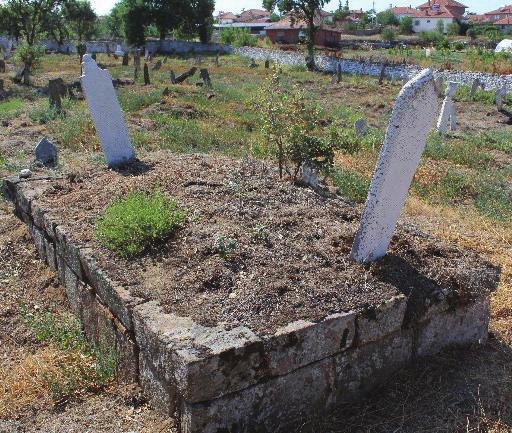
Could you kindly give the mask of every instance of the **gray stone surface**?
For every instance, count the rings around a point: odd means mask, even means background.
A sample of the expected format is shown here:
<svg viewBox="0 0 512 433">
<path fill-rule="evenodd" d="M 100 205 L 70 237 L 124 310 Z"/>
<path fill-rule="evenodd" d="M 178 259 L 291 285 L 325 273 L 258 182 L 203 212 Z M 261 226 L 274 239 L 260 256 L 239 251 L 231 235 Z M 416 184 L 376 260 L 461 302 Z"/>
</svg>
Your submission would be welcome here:
<svg viewBox="0 0 512 433">
<path fill-rule="evenodd" d="M 57 164 L 58 160 L 58 150 L 56 146 L 52 143 L 45 137 L 36 145 L 35 150 L 35 157 L 36 161 L 46 166 L 53 166 Z"/>
<path fill-rule="evenodd" d="M 359 119 L 355 122 L 354 127 L 356 134 L 360 136 L 365 135 L 367 134 L 368 130 L 368 126 L 365 120 L 361 118 L 362 119 Z"/>
<path fill-rule="evenodd" d="M 26 179 L 31 177 L 32 175 L 32 173 L 30 169 L 22 169 L 19 173 L 19 178 L 22 179 Z"/>
<path fill-rule="evenodd" d="M 355 238 L 352 250 L 352 258 L 359 262 L 372 262 L 385 255 L 399 217 L 406 199 L 409 188 L 415 173 L 425 146 L 427 136 L 432 127 L 438 104 L 434 83 L 434 78 L 431 70 L 425 70 L 403 87 L 396 101 L 388 126 L 383 147 L 375 171 L 362 217 L 360 226 Z"/>
<path fill-rule="evenodd" d="M 112 77 L 108 71 L 100 69 L 94 61 L 89 55 L 84 55 L 83 69 L 84 74 L 81 78 L 82 86 L 105 156 L 108 165 L 113 167 L 121 165 L 131 161 L 135 158 L 135 154 L 124 119 L 112 82 Z"/>
</svg>

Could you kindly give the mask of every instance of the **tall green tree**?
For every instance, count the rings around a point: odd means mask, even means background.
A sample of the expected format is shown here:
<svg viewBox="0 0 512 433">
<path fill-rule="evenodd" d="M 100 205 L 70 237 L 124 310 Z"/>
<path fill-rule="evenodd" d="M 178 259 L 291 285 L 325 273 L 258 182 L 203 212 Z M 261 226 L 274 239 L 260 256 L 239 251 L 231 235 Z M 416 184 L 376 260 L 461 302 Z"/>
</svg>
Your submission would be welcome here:
<svg viewBox="0 0 512 433">
<path fill-rule="evenodd" d="M 210 42 L 213 26 L 213 14 L 215 7 L 215 0 L 195 0 L 193 3 L 193 11 L 194 19 L 196 26 L 196 30 L 198 35 L 201 42 L 206 43 Z"/>
<path fill-rule="evenodd" d="M 318 28 L 315 24 L 315 18 L 319 9 L 323 8 L 328 1 L 329 0 L 263 0 L 263 7 L 271 12 L 277 7 L 281 13 L 292 13 L 295 18 L 304 20 L 307 25 L 307 49 L 308 53 L 306 59 L 306 64 L 309 70 L 314 70 L 316 67 L 314 57 L 314 51 L 315 39 L 318 29 Z"/>
<path fill-rule="evenodd" d="M 79 42 L 92 38 L 97 30 L 98 18 L 91 5 L 88 0 L 66 0 L 63 7 L 63 14 L 73 34 Z"/>
<path fill-rule="evenodd" d="M 59 12 L 64 0 L 7 0 L 2 8 L 3 11 L 7 10 L 7 12 L 1 12 L 16 23 L 14 29 L 17 34 L 11 35 L 13 36 L 24 39 L 29 46 L 34 45 L 37 40 L 47 31 L 48 22 L 51 15 Z"/>
</svg>

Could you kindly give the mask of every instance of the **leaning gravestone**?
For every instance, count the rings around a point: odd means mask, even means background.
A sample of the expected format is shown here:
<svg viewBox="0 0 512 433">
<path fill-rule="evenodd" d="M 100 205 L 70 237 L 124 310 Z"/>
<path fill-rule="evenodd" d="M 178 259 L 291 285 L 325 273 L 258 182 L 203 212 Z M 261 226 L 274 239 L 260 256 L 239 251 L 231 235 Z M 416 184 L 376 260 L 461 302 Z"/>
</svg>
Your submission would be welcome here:
<svg viewBox="0 0 512 433">
<path fill-rule="evenodd" d="M 505 86 L 503 86 L 496 90 L 496 104 L 498 111 L 502 111 L 503 110 L 504 98 L 506 96 L 507 92 L 507 90 Z"/>
<path fill-rule="evenodd" d="M 368 126 L 365 120 L 361 118 L 362 119 L 359 119 L 355 122 L 354 127 L 355 131 L 358 136 L 362 136 L 367 134 L 368 130 Z"/>
<path fill-rule="evenodd" d="M 458 83 L 453 82 L 449 82 L 445 94 L 445 98 L 442 105 L 441 112 L 437 124 L 437 128 L 438 132 L 445 134 L 448 130 L 455 131 L 456 129 L 456 116 L 455 105 L 453 101 L 453 96 L 454 96 L 458 86 Z"/>
<path fill-rule="evenodd" d="M 150 81 L 149 70 L 147 63 L 146 64 L 145 62 L 143 71 L 144 75 L 144 85 L 150 85 Z"/>
<path fill-rule="evenodd" d="M 118 44 L 116 48 L 115 55 L 117 55 L 119 57 L 123 57 L 125 53 L 124 52 L 121 45 Z"/>
<path fill-rule="evenodd" d="M 215 61 L 215 66 L 218 67 L 219 67 L 219 51 L 216 52 Z"/>
<path fill-rule="evenodd" d="M 408 191 L 426 144 L 427 135 L 432 127 L 438 106 L 438 100 L 434 84 L 434 78 L 431 70 L 424 70 L 405 85 L 402 89 L 398 97 L 389 122 L 384 143 L 373 178 L 359 228 L 354 241 L 351 254 L 352 258 L 358 262 L 365 263 L 374 261 L 385 255 L 402 209 L 406 199 Z"/>
<path fill-rule="evenodd" d="M 177 84 L 175 73 L 172 69 L 170 72 L 170 80 L 172 84 Z"/>
<path fill-rule="evenodd" d="M 473 81 L 470 93 L 470 96 L 471 100 L 474 100 L 477 91 L 479 87 L 483 88 L 483 86 L 481 80 L 478 78 L 477 78 Z"/>
<path fill-rule="evenodd" d="M 56 146 L 52 143 L 45 137 L 36 145 L 35 150 L 35 155 L 36 161 L 46 166 L 53 166 L 57 164 L 58 158 L 58 150 Z"/>
<path fill-rule="evenodd" d="M 378 80 L 379 85 L 382 85 L 384 81 L 385 77 L 385 73 L 387 65 L 387 63 L 383 63 L 381 69 L 379 77 L 379 82 Z"/>
<path fill-rule="evenodd" d="M 67 92 L 67 89 L 62 78 L 57 78 L 49 80 L 48 92 L 49 96 L 49 103 L 52 108 L 60 112 L 62 109 L 62 103 L 61 98 L 65 96 Z"/>
<path fill-rule="evenodd" d="M 204 68 L 203 67 L 200 71 L 200 77 L 203 81 L 204 85 L 207 87 L 212 87 L 212 85 L 208 69 Z"/>
<path fill-rule="evenodd" d="M 338 62 L 336 68 L 337 83 L 339 84 L 342 80 L 342 66 L 340 62 Z"/>
<path fill-rule="evenodd" d="M 0 60 L 0 73 L 5 73 L 6 71 L 6 65 L 5 60 L 1 59 Z"/>
<path fill-rule="evenodd" d="M 435 80 L 435 86 L 439 97 L 443 97 L 444 95 L 444 87 L 445 81 L 443 77 L 442 76 L 438 76 Z"/>
<path fill-rule="evenodd" d="M 118 166 L 128 162 L 134 159 L 135 155 L 123 116 L 112 82 L 112 77 L 108 71 L 99 68 L 89 55 L 85 55 L 83 65 L 83 74 L 81 78 L 82 86 L 105 156 L 108 165 L 112 167 Z"/>
<path fill-rule="evenodd" d="M 129 64 L 129 56 L 128 52 L 123 53 L 122 66 L 128 66 Z"/>
<path fill-rule="evenodd" d="M 197 68 L 196 67 L 192 67 L 190 70 L 176 77 L 176 83 L 181 83 L 186 80 L 186 79 L 191 77 L 194 76 L 197 70 Z"/>
<path fill-rule="evenodd" d="M 268 59 L 266 59 L 264 64 L 264 68 L 267 69 L 271 68 L 270 67 L 270 60 Z"/>
</svg>

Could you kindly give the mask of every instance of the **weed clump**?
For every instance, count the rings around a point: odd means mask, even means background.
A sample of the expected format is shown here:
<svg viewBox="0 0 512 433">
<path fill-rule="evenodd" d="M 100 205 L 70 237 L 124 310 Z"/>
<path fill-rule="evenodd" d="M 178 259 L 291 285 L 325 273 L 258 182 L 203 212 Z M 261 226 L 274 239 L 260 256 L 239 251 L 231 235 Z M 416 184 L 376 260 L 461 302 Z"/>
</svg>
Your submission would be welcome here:
<svg viewBox="0 0 512 433">
<path fill-rule="evenodd" d="M 143 192 L 131 192 L 124 198 L 113 201 L 105 210 L 104 214 L 96 223 L 95 231 L 97 237 L 104 246 L 123 257 L 130 257 L 141 253 L 150 246 L 171 236 L 182 226 L 186 218 L 186 213 L 178 207 L 175 202 L 159 191 L 155 191 L 149 195 Z"/>
</svg>

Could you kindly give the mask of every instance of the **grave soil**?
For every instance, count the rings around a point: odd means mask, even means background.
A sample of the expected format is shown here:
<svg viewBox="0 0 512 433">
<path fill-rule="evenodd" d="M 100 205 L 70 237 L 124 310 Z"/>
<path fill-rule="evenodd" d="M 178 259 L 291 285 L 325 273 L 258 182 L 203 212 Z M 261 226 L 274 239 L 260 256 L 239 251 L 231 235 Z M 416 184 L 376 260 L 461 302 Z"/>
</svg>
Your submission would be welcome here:
<svg viewBox="0 0 512 433">
<path fill-rule="evenodd" d="M 178 156 L 160 152 L 119 171 L 100 169 L 91 173 L 77 173 L 52 183 L 41 199 L 42 206 L 50 210 L 51 217 L 66 223 L 73 239 L 92 248 L 100 266 L 133 294 L 147 300 L 158 300 L 167 312 L 190 317 L 203 325 L 246 326 L 261 334 L 273 333 L 278 328 L 299 319 L 318 321 L 333 313 L 354 310 L 368 310 L 401 293 L 410 295 L 408 317 L 421 314 L 427 303 L 447 297 L 455 303 L 472 300 L 497 285 L 498 270 L 472 252 L 459 250 L 408 227 L 399 226 L 387 257 L 372 265 L 360 265 L 350 260 L 350 249 L 362 208 L 332 193 L 318 194 L 311 189 L 294 185 L 287 179 L 280 180 L 275 166 L 253 160 L 237 161 L 230 158 L 198 155 Z M 137 258 L 123 259 L 101 246 L 94 236 L 94 222 L 111 200 L 133 190 L 151 191 L 159 189 L 175 199 L 188 212 L 188 222 L 175 236 L 153 246 Z M 221 258 L 212 245 L 219 236 L 236 240 L 236 247 L 226 259 Z"/>
</svg>

